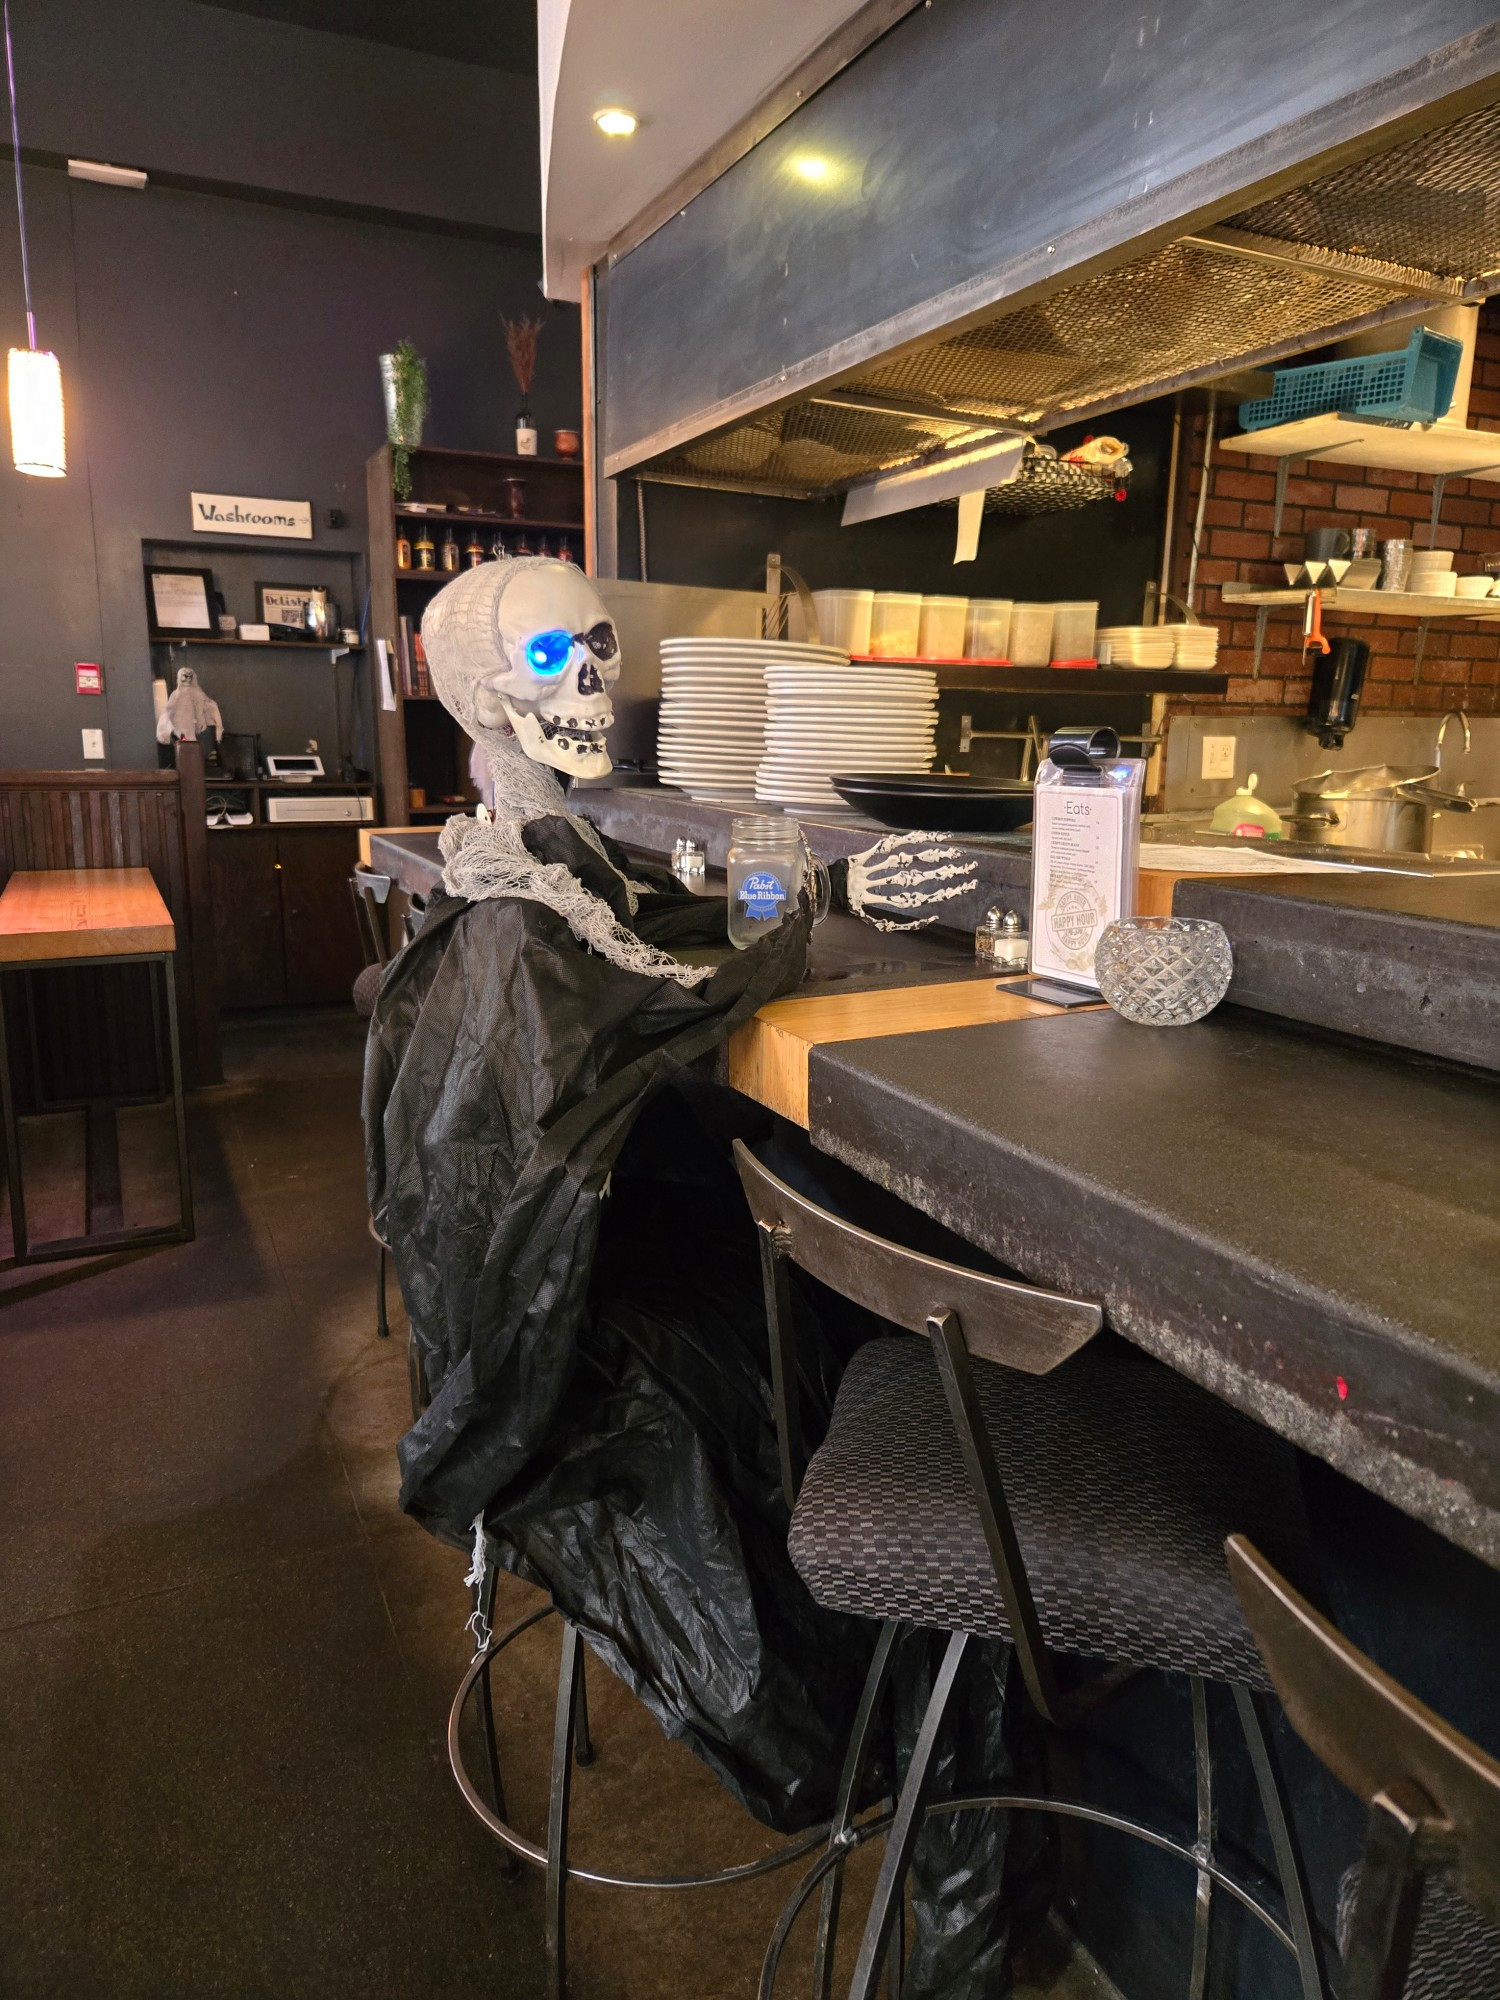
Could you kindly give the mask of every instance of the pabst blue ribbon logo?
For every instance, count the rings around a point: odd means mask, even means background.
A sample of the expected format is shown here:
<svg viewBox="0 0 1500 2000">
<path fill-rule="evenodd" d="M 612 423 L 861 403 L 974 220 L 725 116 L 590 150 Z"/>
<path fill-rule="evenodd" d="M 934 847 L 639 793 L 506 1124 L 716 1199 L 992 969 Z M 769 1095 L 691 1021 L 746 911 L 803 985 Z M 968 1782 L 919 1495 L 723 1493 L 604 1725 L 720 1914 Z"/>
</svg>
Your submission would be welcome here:
<svg viewBox="0 0 1500 2000">
<path fill-rule="evenodd" d="M 786 891 L 780 880 L 771 872 L 757 872 L 746 876 L 739 892 L 739 899 L 749 917 L 758 920 L 774 920 L 780 915 L 781 907 L 786 900 Z"/>
</svg>

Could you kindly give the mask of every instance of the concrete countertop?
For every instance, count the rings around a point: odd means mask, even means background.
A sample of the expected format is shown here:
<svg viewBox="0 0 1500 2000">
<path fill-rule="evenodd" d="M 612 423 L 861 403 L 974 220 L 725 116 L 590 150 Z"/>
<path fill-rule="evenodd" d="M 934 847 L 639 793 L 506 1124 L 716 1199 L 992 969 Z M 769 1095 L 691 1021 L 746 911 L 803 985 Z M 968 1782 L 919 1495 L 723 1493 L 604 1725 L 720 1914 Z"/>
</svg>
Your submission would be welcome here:
<svg viewBox="0 0 1500 2000">
<path fill-rule="evenodd" d="M 1175 887 L 1174 910 L 1223 924 L 1236 959 L 1229 1000 L 1286 1018 L 1492 1070 L 1500 1070 L 1500 875 L 1471 873 L 1428 877 L 1384 873 L 1182 881 Z"/>
<path fill-rule="evenodd" d="M 1144 1030 L 1104 1012 L 815 1047 L 809 1065 L 810 1134 L 816 1144 L 1035 1280 L 1100 1299 L 1118 1332 L 1497 1567 L 1500 1560 L 1500 1084 L 1458 1070 L 1341 1044 L 1228 1007 L 1195 1028 Z"/>
</svg>

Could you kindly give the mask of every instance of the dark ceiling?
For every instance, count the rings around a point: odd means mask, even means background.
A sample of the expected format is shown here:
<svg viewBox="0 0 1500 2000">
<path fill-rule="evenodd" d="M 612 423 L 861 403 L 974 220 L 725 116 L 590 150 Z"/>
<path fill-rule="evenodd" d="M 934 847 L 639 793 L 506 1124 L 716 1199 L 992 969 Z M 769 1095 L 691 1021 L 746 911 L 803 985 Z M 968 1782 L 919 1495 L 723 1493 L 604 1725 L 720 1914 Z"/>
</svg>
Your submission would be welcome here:
<svg viewBox="0 0 1500 2000">
<path fill-rule="evenodd" d="M 437 55 L 535 77 L 537 62 L 535 0 L 209 0 L 228 10 Z"/>
</svg>

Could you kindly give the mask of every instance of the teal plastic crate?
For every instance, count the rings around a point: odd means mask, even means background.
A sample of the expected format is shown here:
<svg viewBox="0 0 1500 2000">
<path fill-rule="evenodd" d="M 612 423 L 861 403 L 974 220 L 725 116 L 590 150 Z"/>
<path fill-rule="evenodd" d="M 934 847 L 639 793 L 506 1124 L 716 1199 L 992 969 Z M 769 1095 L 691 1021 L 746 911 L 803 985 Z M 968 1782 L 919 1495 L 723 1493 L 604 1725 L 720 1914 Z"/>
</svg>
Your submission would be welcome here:
<svg viewBox="0 0 1500 2000">
<path fill-rule="evenodd" d="M 1269 397 L 1240 404 L 1239 415 L 1242 430 L 1257 431 L 1312 416 L 1334 413 L 1374 423 L 1399 426 L 1430 423 L 1448 413 L 1464 348 L 1460 341 L 1419 328 L 1413 333 L 1405 349 L 1276 371 L 1274 390 Z"/>
</svg>

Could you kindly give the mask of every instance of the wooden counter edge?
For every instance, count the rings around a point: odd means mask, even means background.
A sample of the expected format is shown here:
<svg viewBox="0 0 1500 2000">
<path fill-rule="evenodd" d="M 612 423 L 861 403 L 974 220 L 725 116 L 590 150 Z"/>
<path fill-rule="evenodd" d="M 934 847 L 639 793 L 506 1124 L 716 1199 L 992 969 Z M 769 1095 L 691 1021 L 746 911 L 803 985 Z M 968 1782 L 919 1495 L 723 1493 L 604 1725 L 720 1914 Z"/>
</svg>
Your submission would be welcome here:
<svg viewBox="0 0 1500 2000">
<path fill-rule="evenodd" d="M 1068 1011 L 1007 991 L 990 976 L 931 985 L 791 996 L 769 1003 L 732 1035 L 727 1049 L 728 1078 L 731 1086 L 765 1107 L 806 1128 L 808 1124 L 808 1066 L 811 1049 L 822 1044 L 1061 1015 Z"/>
</svg>

